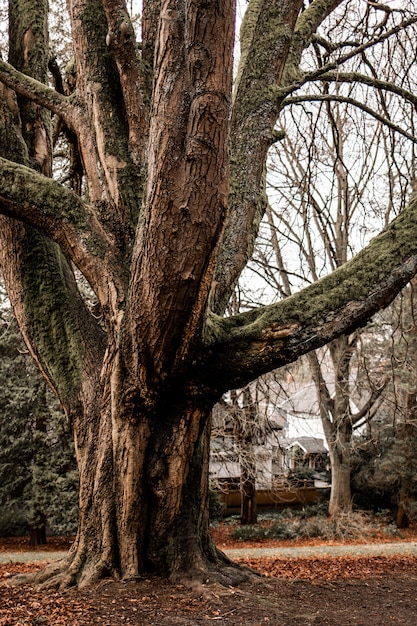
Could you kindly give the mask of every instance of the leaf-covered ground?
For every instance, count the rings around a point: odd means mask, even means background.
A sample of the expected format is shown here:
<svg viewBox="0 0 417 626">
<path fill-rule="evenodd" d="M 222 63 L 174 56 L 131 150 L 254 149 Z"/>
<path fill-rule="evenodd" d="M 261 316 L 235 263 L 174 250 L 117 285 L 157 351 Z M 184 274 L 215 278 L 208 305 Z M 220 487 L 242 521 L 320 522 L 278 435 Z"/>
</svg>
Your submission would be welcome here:
<svg viewBox="0 0 417 626">
<path fill-rule="evenodd" d="M 320 557 L 320 544 L 316 541 L 318 557 L 291 559 L 246 559 L 244 563 L 266 576 L 256 578 L 233 589 L 210 585 L 188 588 L 153 579 L 145 579 L 135 583 L 120 583 L 107 581 L 87 590 L 71 590 L 64 593 L 40 592 L 28 586 L 14 587 L 9 585 L 11 575 L 43 567 L 39 562 L 0 565 L 0 626 L 18 625 L 71 626 L 117 626 L 125 624 L 145 626 L 187 626 L 217 624 L 228 626 L 305 626 L 386 626 L 390 624 L 417 625 L 417 558 L 413 556 L 379 557 Z M 217 532 L 217 542 L 236 547 L 242 544 L 230 541 L 228 529 Z M 58 542 L 57 548 L 62 549 L 63 544 Z M 408 541 L 413 539 L 408 533 Z"/>
</svg>

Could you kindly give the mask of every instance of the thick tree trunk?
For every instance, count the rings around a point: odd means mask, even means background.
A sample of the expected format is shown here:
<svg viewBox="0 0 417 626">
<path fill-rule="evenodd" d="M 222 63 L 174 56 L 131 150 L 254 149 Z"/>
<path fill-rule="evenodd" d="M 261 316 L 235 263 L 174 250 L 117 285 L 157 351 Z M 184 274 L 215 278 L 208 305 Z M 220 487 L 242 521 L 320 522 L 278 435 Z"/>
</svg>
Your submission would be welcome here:
<svg viewBox="0 0 417 626">
<path fill-rule="evenodd" d="M 0 79 L 19 95 L 19 104 L 2 88 L 0 136 L 2 183 L 1 187 L 0 260 L 16 316 L 32 354 L 64 406 L 73 426 L 80 476 L 80 524 L 77 538 L 67 558 L 35 577 L 49 585 L 86 584 L 109 574 L 127 580 L 149 572 L 180 577 L 229 577 L 226 558 L 211 543 L 207 513 L 207 421 L 213 404 L 223 391 L 245 385 L 255 377 L 364 324 L 374 312 L 387 305 L 417 271 L 416 201 L 360 256 L 313 287 L 278 304 L 223 319 L 210 312 L 209 301 L 221 314 L 249 255 L 265 204 L 264 187 L 265 161 L 269 145 L 280 136 L 273 132 L 285 93 L 279 87 L 299 79 L 297 60 L 319 24 L 338 1 L 315 1 L 300 14 L 303 0 L 253 0 L 242 44 L 248 60 L 240 73 L 232 112 L 234 3 L 223 0 L 150 0 L 144 3 L 143 56 L 136 42 L 123 0 L 78 0 L 67 3 L 71 19 L 75 69 L 74 97 L 67 98 L 47 87 L 48 44 L 46 31 L 49 3 L 30 0 L 10 2 L 11 61 L 23 74 L 0 61 Z M 50 174 L 49 112 L 62 119 L 76 138 L 85 177 L 82 198 L 45 176 Z M 96 294 L 99 316 L 91 315 L 78 289 L 72 269 L 75 264 Z M 123 368 L 117 355 L 123 346 Z M 31 102 L 26 110 L 22 97 Z"/>
<path fill-rule="evenodd" d="M 128 581 L 150 573 L 182 580 L 196 579 L 200 581 L 218 579 L 229 584 L 241 580 L 242 574 L 214 545 L 210 536 L 208 513 L 208 424 L 211 406 L 203 399 L 181 396 L 181 401 L 170 398 L 158 412 L 151 415 L 137 406 L 128 405 L 123 398 L 123 389 L 118 387 L 114 375 L 110 384 L 112 403 L 106 402 L 110 394 L 104 389 L 101 402 L 92 402 L 90 414 L 76 417 L 73 423 L 80 476 L 80 524 L 75 542 L 65 560 L 42 571 L 34 578 L 47 587 L 85 586 L 107 575 Z"/>
</svg>

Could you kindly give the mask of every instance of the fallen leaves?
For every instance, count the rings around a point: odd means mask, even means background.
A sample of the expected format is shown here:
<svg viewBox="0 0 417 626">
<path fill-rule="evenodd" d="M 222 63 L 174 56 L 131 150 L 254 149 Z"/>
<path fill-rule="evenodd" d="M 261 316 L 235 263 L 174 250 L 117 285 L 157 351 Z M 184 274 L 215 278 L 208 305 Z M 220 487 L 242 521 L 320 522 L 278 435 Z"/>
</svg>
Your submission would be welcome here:
<svg viewBox="0 0 417 626">
<path fill-rule="evenodd" d="M 242 559 L 241 562 L 267 576 L 256 582 L 245 583 L 236 588 L 210 589 L 210 593 L 195 595 L 186 587 L 151 578 L 129 583 L 102 581 L 99 585 L 83 590 L 72 589 L 64 593 L 41 592 L 27 585 L 16 587 L 9 585 L 11 575 L 39 570 L 44 565 L 40 562 L 8 563 L 0 566 L 0 626 L 154 626 L 190 626 L 214 624 L 225 626 L 256 626 L 281 623 L 287 626 L 316 623 L 321 626 L 349 623 L 358 626 L 385 626 L 390 623 L 407 625 L 415 623 L 417 588 L 417 556 L 354 557 L 350 556 L 293 559 L 285 558 Z"/>
<path fill-rule="evenodd" d="M 417 576 L 417 557 L 413 556 L 402 555 L 400 556 L 391 556 L 353 557 L 349 556 L 339 557 L 286 559 L 282 558 L 241 559 L 239 562 L 267 576 L 285 579 L 300 579 L 312 581 L 321 580 L 366 580 L 371 577 L 383 576 L 390 572 L 395 572 L 397 576 Z"/>
</svg>

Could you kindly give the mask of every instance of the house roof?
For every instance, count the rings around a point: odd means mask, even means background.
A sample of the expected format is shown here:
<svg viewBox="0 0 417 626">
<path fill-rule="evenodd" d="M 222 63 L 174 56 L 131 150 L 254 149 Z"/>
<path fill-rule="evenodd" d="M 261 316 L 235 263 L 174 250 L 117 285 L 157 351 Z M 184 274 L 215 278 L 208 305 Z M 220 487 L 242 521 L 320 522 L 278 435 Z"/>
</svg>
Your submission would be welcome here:
<svg viewBox="0 0 417 626">
<path fill-rule="evenodd" d="M 296 438 L 287 439 L 285 443 L 285 448 L 289 449 L 297 445 L 304 450 L 305 454 L 327 454 L 328 451 L 324 444 L 324 442 L 322 439 L 311 437 L 300 437 Z"/>
</svg>

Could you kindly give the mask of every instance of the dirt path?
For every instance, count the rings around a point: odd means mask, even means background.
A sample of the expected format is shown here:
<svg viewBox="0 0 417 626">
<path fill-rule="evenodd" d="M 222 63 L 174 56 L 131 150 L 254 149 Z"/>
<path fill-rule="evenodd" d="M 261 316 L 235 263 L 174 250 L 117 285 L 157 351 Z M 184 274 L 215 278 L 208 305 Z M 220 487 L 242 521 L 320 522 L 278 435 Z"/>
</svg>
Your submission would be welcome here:
<svg viewBox="0 0 417 626">
<path fill-rule="evenodd" d="M 333 545 L 325 544 L 310 546 L 278 547 L 235 548 L 222 550 L 232 559 L 252 558 L 299 558 L 353 556 L 382 556 L 405 555 L 417 555 L 417 542 L 393 542 L 391 543 L 367 544 L 343 544 Z"/>
<path fill-rule="evenodd" d="M 222 550 L 232 559 L 281 558 L 315 558 L 349 556 L 379 556 L 412 555 L 417 556 L 417 542 L 394 542 L 390 543 L 346 545 L 342 544 L 334 545 L 324 544 L 312 546 L 277 547 L 235 548 L 227 548 Z M 58 560 L 66 556 L 67 552 L 63 551 L 29 551 L 10 551 L 0 552 L 0 563 L 7 563 L 30 562 Z"/>
<path fill-rule="evenodd" d="M 0 565 L 0 626 L 36 625 L 53 626 L 169 626 L 209 626 L 216 623 L 226 626 L 386 626 L 417 626 L 417 595 L 416 556 L 364 557 L 345 556 L 336 558 L 255 558 L 247 564 L 265 576 L 252 578 L 235 588 L 209 584 L 194 588 L 160 579 L 146 578 L 131 582 L 104 580 L 99 584 L 82 590 L 75 588 L 62 592 L 40 591 L 30 586 L 16 587 L 8 583 L 12 574 L 36 571 L 42 564 L 17 563 Z M 43 553 L 29 553 L 38 559 Z"/>
<path fill-rule="evenodd" d="M 45 626 L 112 626 L 124 624 L 131 626 L 202 626 L 219 623 L 223 626 L 358 626 L 417 626 L 417 540 L 415 534 L 397 542 L 360 544 L 324 543 L 313 545 L 252 545 L 227 542 L 225 537 L 217 538 L 217 543 L 233 560 L 238 560 L 262 575 L 233 588 L 210 584 L 194 587 L 146 577 L 135 582 L 104 580 L 99 584 L 83 590 L 75 588 L 62 592 L 40 591 L 30 586 L 16 587 L 8 582 L 14 574 L 35 571 L 45 563 L 65 556 L 70 543 L 51 539 L 47 546 L 33 550 L 26 541 L 0 541 L 0 626 L 12 626 L 41 624 Z"/>
</svg>

